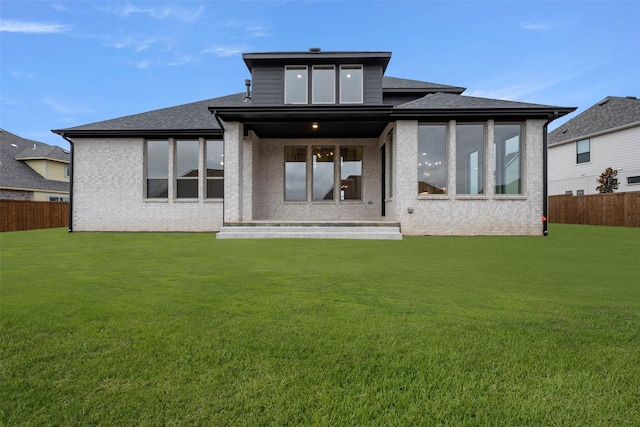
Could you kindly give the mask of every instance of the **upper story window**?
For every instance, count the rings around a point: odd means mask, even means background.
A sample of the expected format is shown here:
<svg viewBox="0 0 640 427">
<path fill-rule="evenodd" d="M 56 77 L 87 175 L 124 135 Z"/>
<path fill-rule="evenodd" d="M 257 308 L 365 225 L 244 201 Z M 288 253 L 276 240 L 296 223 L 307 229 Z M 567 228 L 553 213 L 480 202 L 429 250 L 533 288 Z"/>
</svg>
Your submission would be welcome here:
<svg viewBox="0 0 640 427">
<path fill-rule="evenodd" d="M 314 66 L 312 70 L 312 102 L 315 104 L 335 104 L 335 67 L 331 65 L 323 65 L 321 66 Z"/>
<path fill-rule="evenodd" d="M 284 80 L 284 104 L 309 104 L 309 93 L 311 93 L 311 104 L 336 104 L 336 93 L 339 92 L 339 104 L 360 104 L 364 103 L 363 74 L 363 65 L 344 65 L 339 67 L 339 73 L 336 73 L 336 65 L 316 65 L 312 67 L 310 72 L 307 66 L 294 65 L 285 67 Z M 340 90 L 336 91 L 336 85 L 338 85 Z"/>
<path fill-rule="evenodd" d="M 586 163 L 590 162 L 590 139 L 584 139 L 576 142 L 577 156 L 577 163 Z"/>
<path fill-rule="evenodd" d="M 340 66 L 340 103 L 363 103 L 363 70 L 361 65 Z"/>
<path fill-rule="evenodd" d="M 64 176 L 65 178 L 69 178 L 70 176 L 70 163 L 69 165 L 68 163 L 64 165 Z"/>
<path fill-rule="evenodd" d="M 285 94 L 285 104 L 306 104 L 308 101 L 307 95 L 308 83 L 308 71 L 306 66 L 285 66 L 285 86 L 284 90 Z"/>
</svg>

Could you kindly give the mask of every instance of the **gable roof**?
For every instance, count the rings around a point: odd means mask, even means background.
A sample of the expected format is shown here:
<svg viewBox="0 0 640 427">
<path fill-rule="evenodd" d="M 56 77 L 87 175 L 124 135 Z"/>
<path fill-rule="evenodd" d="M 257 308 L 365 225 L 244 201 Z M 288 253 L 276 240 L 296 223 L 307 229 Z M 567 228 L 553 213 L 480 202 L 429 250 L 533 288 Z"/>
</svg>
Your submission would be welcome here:
<svg viewBox="0 0 640 427">
<path fill-rule="evenodd" d="M 4 188 L 69 192 L 69 182 L 49 180 L 40 175 L 21 159 L 39 159 L 54 160 L 69 164 L 69 152 L 57 146 L 53 146 L 40 142 L 22 138 L 1 128 L 0 130 L 0 186 Z"/>
<path fill-rule="evenodd" d="M 640 100 L 635 97 L 621 97 L 609 96 L 586 110 L 549 133 L 548 140 L 549 146 L 574 141 L 628 126 L 640 125 Z"/>
</svg>

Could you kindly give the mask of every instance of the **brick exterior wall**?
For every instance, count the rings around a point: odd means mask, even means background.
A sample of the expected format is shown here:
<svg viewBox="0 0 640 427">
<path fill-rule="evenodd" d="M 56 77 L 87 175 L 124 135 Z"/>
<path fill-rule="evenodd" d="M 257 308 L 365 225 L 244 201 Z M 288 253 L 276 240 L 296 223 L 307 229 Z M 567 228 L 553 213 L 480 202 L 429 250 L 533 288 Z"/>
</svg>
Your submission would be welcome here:
<svg viewBox="0 0 640 427">
<path fill-rule="evenodd" d="M 144 139 L 135 138 L 110 140 L 98 139 L 84 139 L 74 140 L 74 190 L 72 211 L 73 231 L 161 231 L 206 232 L 219 230 L 222 224 L 222 201 L 203 201 L 202 181 L 199 201 L 157 200 L 144 200 Z"/>
<path fill-rule="evenodd" d="M 448 195 L 418 196 L 417 191 L 416 175 L 418 135 L 417 121 L 398 121 L 394 130 L 394 159 L 396 159 L 394 182 L 394 199 L 387 203 L 388 218 L 400 222 L 402 226 L 402 233 L 406 235 L 542 235 L 542 223 L 542 136 L 544 121 L 538 120 L 531 120 L 526 122 L 522 129 L 523 153 L 523 194 L 518 196 L 494 195 L 493 171 L 494 167 L 493 138 L 493 121 L 487 122 L 487 138 L 485 162 L 486 178 L 485 194 L 476 196 L 454 194 L 456 183 L 455 169 L 451 166 L 455 161 L 455 121 L 450 122 L 448 137 Z"/>
<path fill-rule="evenodd" d="M 385 201 L 386 216 L 382 218 L 381 169 L 380 148 L 384 139 L 350 139 L 304 140 L 260 139 L 252 133 L 245 137 L 241 123 L 225 123 L 225 202 L 203 200 L 204 184 L 200 179 L 200 200 L 145 200 L 144 195 L 144 141 L 140 138 L 106 140 L 94 139 L 81 139 L 74 141 L 74 176 L 73 231 L 218 231 L 224 221 L 276 220 L 382 220 L 400 223 L 404 235 L 542 235 L 542 137 L 544 120 L 529 120 L 522 126 L 522 196 L 493 195 L 493 121 L 486 122 L 487 138 L 485 152 L 485 194 L 476 196 L 455 195 L 455 121 L 449 122 L 448 147 L 448 195 L 417 195 L 418 121 L 399 121 L 385 130 L 382 135 L 393 129 L 393 198 Z M 363 147 L 362 201 L 341 201 L 284 203 L 284 145 L 328 146 L 359 145 Z M 174 183 L 169 182 L 169 195 L 173 194 Z M 200 169 L 204 170 L 201 148 Z M 311 179 L 312 171 L 308 171 L 307 179 Z M 170 165 L 174 159 L 170 153 Z"/>
</svg>

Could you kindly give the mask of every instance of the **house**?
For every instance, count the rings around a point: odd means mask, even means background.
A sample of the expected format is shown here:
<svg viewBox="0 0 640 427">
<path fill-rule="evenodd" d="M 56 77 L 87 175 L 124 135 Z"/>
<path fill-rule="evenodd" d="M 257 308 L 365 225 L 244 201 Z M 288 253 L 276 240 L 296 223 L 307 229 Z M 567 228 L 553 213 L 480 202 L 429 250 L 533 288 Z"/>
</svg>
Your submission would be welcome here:
<svg viewBox="0 0 640 427">
<path fill-rule="evenodd" d="M 633 96 L 623 97 L 608 96 L 551 132 L 548 137 L 549 155 L 548 189 L 550 195 L 567 194 L 580 195 L 597 193 L 597 179 L 609 167 L 618 170 L 618 192 L 640 191 L 640 100 Z"/>
<path fill-rule="evenodd" d="M 53 130 L 71 143 L 73 163 L 72 229 L 78 231 L 219 231 L 217 237 L 358 237 L 352 233 L 359 225 L 373 233 L 376 226 L 393 229 L 382 238 L 399 238 L 403 235 L 540 235 L 546 232 L 545 156 L 547 123 L 575 109 L 563 107 L 463 96 L 465 88 L 385 76 L 391 52 L 326 52 L 316 48 L 299 52 L 246 53 L 242 56 L 250 74 L 241 93 L 76 127 Z M 324 233 L 313 233 L 317 226 L 324 226 Z"/>
<path fill-rule="evenodd" d="M 69 152 L 57 146 L 51 146 L 44 143 L 22 138 L 1 128 L 0 130 L 0 199 L 9 200 L 20 200 L 68 202 L 70 182 L 69 173 L 70 156 Z"/>
</svg>

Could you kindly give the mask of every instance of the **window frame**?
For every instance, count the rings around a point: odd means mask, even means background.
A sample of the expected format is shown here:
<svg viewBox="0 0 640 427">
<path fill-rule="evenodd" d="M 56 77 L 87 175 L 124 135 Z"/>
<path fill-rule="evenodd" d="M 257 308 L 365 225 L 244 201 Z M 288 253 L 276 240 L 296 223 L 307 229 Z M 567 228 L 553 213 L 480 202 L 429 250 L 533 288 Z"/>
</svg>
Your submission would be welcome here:
<svg viewBox="0 0 640 427">
<path fill-rule="evenodd" d="M 487 196 L 487 190 L 486 186 L 487 182 L 487 143 L 488 137 L 487 122 L 457 122 L 455 125 L 456 138 L 455 153 L 455 161 L 456 169 L 455 173 L 456 179 L 456 185 L 455 192 L 456 196 L 480 198 Z M 470 127 L 475 126 L 482 128 L 482 143 L 476 147 L 482 149 L 481 154 L 477 149 L 466 153 L 461 153 L 459 148 L 461 139 L 459 134 L 458 129 L 462 127 Z M 477 182 L 478 190 L 483 190 L 480 192 L 472 193 L 470 189 L 473 181 L 469 169 L 468 164 L 474 153 L 478 153 L 477 159 L 478 173 Z M 462 181 L 466 192 L 459 192 Z M 460 175 L 460 163 L 464 168 L 462 178 Z M 461 159 L 461 154 L 464 154 L 464 158 Z M 472 145 L 471 148 L 477 148 Z"/>
<path fill-rule="evenodd" d="M 336 98 L 336 69 L 335 65 L 313 65 L 311 75 L 311 90 L 312 104 L 335 104 Z M 331 82 L 331 87 L 329 91 L 328 91 L 331 95 L 331 101 L 317 101 L 316 96 L 317 90 L 316 81 L 322 81 L 316 75 L 316 71 L 320 70 L 324 70 L 322 71 L 330 70 L 332 75 Z M 320 91 L 320 93 L 324 93 L 324 91 Z"/>
<path fill-rule="evenodd" d="M 286 65 L 284 68 L 284 104 L 289 105 L 299 105 L 308 104 L 309 93 L 309 73 L 307 65 Z M 288 99 L 288 95 L 290 94 L 288 80 L 287 76 L 288 72 L 294 70 L 304 70 L 304 101 L 296 101 L 298 100 L 290 101 Z"/>
<path fill-rule="evenodd" d="M 174 188 L 174 198 L 181 200 L 187 199 L 196 200 L 200 198 L 200 139 L 176 139 L 174 142 L 174 168 L 173 172 Z M 180 156 L 179 147 L 182 143 L 195 143 L 196 147 L 196 167 L 191 170 L 196 172 L 196 176 L 179 176 L 178 166 L 180 161 Z M 180 182 L 196 181 L 196 197 L 185 197 L 180 194 Z"/>
<path fill-rule="evenodd" d="M 171 143 L 169 139 L 145 139 L 144 144 L 144 179 L 143 192 L 145 200 L 169 200 L 169 177 L 171 173 L 169 165 L 171 148 Z M 157 143 L 159 142 L 166 143 L 166 175 L 150 175 L 149 143 Z M 151 180 L 159 181 L 163 179 L 166 183 L 166 195 L 158 197 L 149 197 L 149 181 Z M 164 158 L 163 160 L 163 167 L 164 165 Z"/>
<path fill-rule="evenodd" d="M 340 69 L 338 77 L 339 81 L 339 104 L 364 104 L 364 68 L 362 64 L 346 64 L 344 65 L 340 65 Z M 359 70 L 361 76 L 360 81 L 359 94 L 360 96 L 358 101 L 344 101 L 344 88 L 348 86 L 343 83 L 343 71 L 350 69 L 355 70 Z"/>
<path fill-rule="evenodd" d="M 220 139 L 204 139 L 204 167 L 205 169 L 203 178 L 205 182 L 204 183 L 204 199 L 209 200 L 217 200 L 224 199 L 224 140 Z M 212 169 L 215 170 L 222 170 L 222 176 L 209 176 L 209 159 L 208 155 L 209 149 L 209 143 L 221 144 L 222 148 L 221 156 L 222 160 L 219 162 L 222 167 L 221 169 Z M 222 193 L 220 196 L 210 197 L 210 188 L 214 188 L 209 186 L 215 181 L 222 181 Z"/>
<path fill-rule="evenodd" d="M 448 177 L 449 167 L 448 161 L 449 149 L 449 125 L 446 123 L 418 123 L 418 142 L 417 149 L 418 163 L 416 173 L 417 173 L 416 190 L 416 195 L 424 197 L 432 197 L 430 196 L 442 197 L 447 196 L 449 189 L 449 181 Z M 421 156 L 426 156 L 426 151 L 421 150 L 420 137 L 420 129 L 428 127 L 442 127 L 444 131 L 444 156 L 442 161 L 437 166 L 444 165 L 444 192 L 424 193 L 420 193 L 420 169 L 423 165 L 421 163 Z M 442 187 L 433 187 L 437 189 Z"/>
<path fill-rule="evenodd" d="M 494 180 L 494 194 L 498 196 L 520 196 L 524 194 L 524 183 L 523 172 L 524 158 L 523 160 L 524 146 L 523 134 L 524 126 L 522 122 L 501 122 L 499 123 L 494 123 L 493 141 L 494 145 L 494 162 L 493 166 Z M 518 139 L 518 154 L 517 158 L 518 162 L 518 192 L 514 193 L 506 192 L 508 183 L 501 183 L 504 191 L 500 192 L 498 190 L 499 186 L 498 179 L 500 176 L 505 179 L 507 164 L 499 174 L 498 167 L 498 151 L 506 152 L 506 143 L 512 139 L 512 138 L 502 141 L 505 146 L 503 150 L 498 150 L 498 141 L 496 140 L 497 128 L 502 126 L 519 126 Z"/>
<path fill-rule="evenodd" d="M 591 149 L 590 138 L 587 138 L 576 141 L 576 164 L 590 163 L 591 161 L 590 157 Z M 589 150 L 580 152 L 580 143 L 583 143 L 586 142 L 588 149 Z"/>
</svg>

